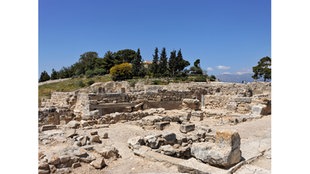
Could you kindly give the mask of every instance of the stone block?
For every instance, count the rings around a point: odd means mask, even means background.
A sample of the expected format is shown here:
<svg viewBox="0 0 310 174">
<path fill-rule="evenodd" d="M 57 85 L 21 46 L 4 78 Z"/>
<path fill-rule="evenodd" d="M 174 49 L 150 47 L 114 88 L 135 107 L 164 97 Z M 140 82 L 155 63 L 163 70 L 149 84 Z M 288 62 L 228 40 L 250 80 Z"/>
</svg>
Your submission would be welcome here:
<svg viewBox="0 0 310 174">
<path fill-rule="evenodd" d="M 161 122 L 156 122 L 155 125 L 155 129 L 162 130 L 163 130 L 165 126 L 170 125 L 170 122 L 168 121 L 165 121 Z"/>
<path fill-rule="evenodd" d="M 56 125 L 44 125 L 41 127 L 41 131 L 43 131 L 52 130 L 57 128 Z"/>
<path fill-rule="evenodd" d="M 176 135 L 175 133 L 163 133 L 162 135 L 163 139 L 164 137 L 165 143 L 173 145 L 174 144 L 177 142 Z"/>
<path fill-rule="evenodd" d="M 181 124 L 179 131 L 180 129 L 180 132 L 185 133 L 195 130 L 195 124 L 191 123 L 183 123 L 185 124 Z"/>
<path fill-rule="evenodd" d="M 250 97 L 238 97 L 234 98 L 234 101 L 238 103 L 251 103 L 252 102 L 252 98 Z"/>
<path fill-rule="evenodd" d="M 98 158 L 90 163 L 90 165 L 97 169 L 101 169 L 105 167 L 106 165 L 106 164 L 103 157 L 99 157 L 101 158 Z"/>
</svg>

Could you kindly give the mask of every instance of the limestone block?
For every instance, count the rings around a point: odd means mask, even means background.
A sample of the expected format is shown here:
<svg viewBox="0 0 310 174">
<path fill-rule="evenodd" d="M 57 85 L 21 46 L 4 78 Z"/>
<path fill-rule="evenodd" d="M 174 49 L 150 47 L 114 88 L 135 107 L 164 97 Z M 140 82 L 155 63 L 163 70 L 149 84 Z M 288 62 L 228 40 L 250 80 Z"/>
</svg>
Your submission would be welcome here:
<svg viewBox="0 0 310 174">
<path fill-rule="evenodd" d="M 52 130 L 57 128 L 56 125 L 44 125 L 41 127 L 41 131 L 43 131 Z"/>
<path fill-rule="evenodd" d="M 162 130 L 163 130 L 165 126 L 170 125 L 170 122 L 168 121 L 165 121 L 161 122 L 156 122 L 155 125 L 155 129 Z"/>
<path fill-rule="evenodd" d="M 176 143 L 177 139 L 176 138 L 176 134 L 174 133 L 167 132 L 169 133 L 165 132 L 162 134 L 163 139 L 164 137 L 165 143 L 170 144 L 172 145 Z"/>
<path fill-rule="evenodd" d="M 90 165 L 97 169 L 101 169 L 105 167 L 106 165 L 106 164 L 103 157 L 99 157 L 101 158 L 98 158 L 90 163 Z"/>
<path fill-rule="evenodd" d="M 215 143 L 204 142 L 198 143 L 193 143 L 191 149 L 191 154 L 196 158 L 201 160 L 206 163 L 208 163 L 211 165 L 217 166 L 219 167 L 228 168 L 239 162 L 240 162 L 241 158 L 240 143 L 240 137 L 237 131 L 230 131 L 222 130 L 224 131 L 220 131 L 216 132 L 216 134 L 215 139 L 216 139 Z"/>
<path fill-rule="evenodd" d="M 179 131 L 180 129 L 180 132 L 185 133 L 195 130 L 195 124 L 191 123 L 185 123 L 181 124 Z"/>
<path fill-rule="evenodd" d="M 139 148 L 140 146 L 145 144 L 145 142 L 143 138 L 144 137 L 138 136 L 128 139 L 127 143 L 128 143 L 129 148 L 134 149 Z"/>
</svg>

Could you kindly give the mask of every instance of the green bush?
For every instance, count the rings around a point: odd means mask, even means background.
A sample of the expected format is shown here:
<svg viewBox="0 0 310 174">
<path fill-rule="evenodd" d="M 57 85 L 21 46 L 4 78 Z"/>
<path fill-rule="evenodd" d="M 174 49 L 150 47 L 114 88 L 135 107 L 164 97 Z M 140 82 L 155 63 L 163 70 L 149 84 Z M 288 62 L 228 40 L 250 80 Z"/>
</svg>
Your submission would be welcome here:
<svg viewBox="0 0 310 174">
<path fill-rule="evenodd" d="M 197 82 L 206 82 L 207 76 L 205 75 L 197 75 L 196 77 L 195 75 L 194 81 Z"/>
<path fill-rule="evenodd" d="M 85 87 L 86 86 L 83 82 L 82 80 L 81 80 L 77 82 L 77 85 L 80 87 Z"/>
<path fill-rule="evenodd" d="M 132 74 L 132 65 L 129 63 L 124 63 L 117 65 L 113 66 L 110 70 L 110 74 L 112 78 L 112 80 L 115 80 L 113 81 L 119 80 L 132 79 L 133 75 Z"/>
<path fill-rule="evenodd" d="M 93 80 L 89 80 L 87 83 L 88 86 L 92 85 L 92 84 L 96 82 Z"/>
</svg>

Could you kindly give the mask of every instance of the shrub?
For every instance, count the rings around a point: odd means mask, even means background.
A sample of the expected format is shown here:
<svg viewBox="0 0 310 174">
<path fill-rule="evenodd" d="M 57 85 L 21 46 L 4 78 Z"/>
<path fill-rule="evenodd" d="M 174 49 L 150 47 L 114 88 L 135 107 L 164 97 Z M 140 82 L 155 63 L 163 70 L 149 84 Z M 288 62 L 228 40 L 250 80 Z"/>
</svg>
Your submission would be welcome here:
<svg viewBox="0 0 310 174">
<path fill-rule="evenodd" d="M 206 82 L 207 76 L 205 75 L 197 75 L 196 77 L 195 75 L 194 81 L 197 82 Z"/>
<path fill-rule="evenodd" d="M 93 84 L 94 83 L 96 82 L 93 80 L 91 80 L 87 82 L 88 87 L 89 86 Z"/>
<path fill-rule="evenodd" d="M 124 63 L 117 65 L 113 66 L 110 70 L 110 74 L 112 78 L 112 80 L 117 81 L 115 80 L 119 80 L 132 79 L 133 75 L 132 74 L 132 65 L 128 63 Z"/>
<path fill-rule="evenodd" d="M 83 82 L 82 80 L 81 80 L 77 82 L 77 85 L 80 87 L 85 87 L 86 86 Z"/>
</svg>

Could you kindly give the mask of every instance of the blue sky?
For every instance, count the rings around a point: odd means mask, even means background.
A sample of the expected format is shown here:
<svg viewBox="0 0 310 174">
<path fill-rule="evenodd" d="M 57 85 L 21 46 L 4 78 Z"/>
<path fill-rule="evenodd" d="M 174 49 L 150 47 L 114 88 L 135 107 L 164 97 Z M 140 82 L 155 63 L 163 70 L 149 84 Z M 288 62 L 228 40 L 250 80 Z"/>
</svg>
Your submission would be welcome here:
<svg viewBox="0 0 310 174">
<path fill-rule="evenodd" d="M 52 68 L 59 70 L 64 66 L 69 66 L 78 61 L 80 55 L 88 51 L 96 51 L 102 58 L 104 53 L 110 50 L 114 52 L 125 48 L 136 50 L 140 48 L 143 59 L 151 61 L 156 46 L 161 50 L 164 46 L 167 51 L 167 55 L 170 56 L 170 51 L 182 49 L 183 57 L 190 62 L 192 67 L 194 61 L 199 58 L 201 62 L 202 69 L 208 70 L 208 74 L 235 73 L 240 74 L 252 71 L 252 67 L 256 65 L 260 58 L 271 55 L 271 4 L 270 0 L 171 0 L 89 0 L 39 0 L 39 74 L 44 70 L 50 73 Z"/>
</svg>

